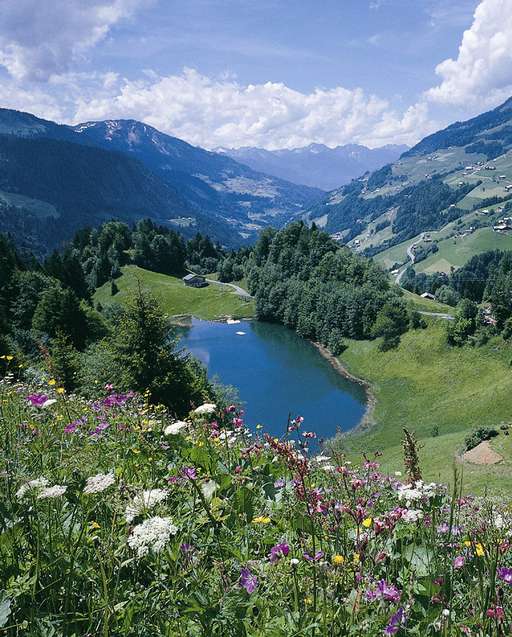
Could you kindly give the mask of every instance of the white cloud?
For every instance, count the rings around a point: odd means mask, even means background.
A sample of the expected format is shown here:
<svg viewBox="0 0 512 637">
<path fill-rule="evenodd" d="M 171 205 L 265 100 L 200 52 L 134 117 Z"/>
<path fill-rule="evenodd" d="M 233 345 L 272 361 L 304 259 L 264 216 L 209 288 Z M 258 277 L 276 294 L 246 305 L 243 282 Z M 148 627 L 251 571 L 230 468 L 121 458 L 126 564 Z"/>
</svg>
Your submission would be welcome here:
<svg viewBox="0 0 512 637">
<path fill-rule="evenodd" d="M 456 59 L 446 59 L 436 67 L 436 72 L 441 78 L 441 83 L 426 92 L 428 99 L 441 104 L 462 105 L 470 109 L 480 109 L 497 105 L 512 94 L 512 0 L 482 0 L 475 11 L 472 26 L 464 32 Z"/>
<path fill-rule="evenodd" d="M 72 63 L 82 56 L 90 48 L 106 37 L 111 27 L 124 18 L 128 17 L 139 7 L 148 3 L 148 0 L 0 0 L 0 65 L 5 67 L 10 75 L 17 80 L 36 80 L 45 81 L 53 75 L 67 71 Z"/>
<path fill-rule="evenodd" d="M 314 142 L 324 143 L 331 146 L 357 141 L 373 145 L 377 143 L 412 143 L 421 133 L 432 130 L 425 107 L 412 107 L 402 115 L 395 113 L 387 101 L 358 89 L 339 87 L 327 89 L 318 88 L 308 93 L 297 91 L 281 83 L 272 83 L 242 85 L 230 78 L 211 79 L 192 69 L 185 69 L 181 74 L 161 77 L 151 74 L 145 79 L 117 81 L 115 89 L 102 87 L 91 99 L 78 98 L 74 119 L 136 118 L 144 121 L 163 131 L 207 148 L 222 146 L 258 146 L 270 149 L 299 147 Z"/>
</svg>

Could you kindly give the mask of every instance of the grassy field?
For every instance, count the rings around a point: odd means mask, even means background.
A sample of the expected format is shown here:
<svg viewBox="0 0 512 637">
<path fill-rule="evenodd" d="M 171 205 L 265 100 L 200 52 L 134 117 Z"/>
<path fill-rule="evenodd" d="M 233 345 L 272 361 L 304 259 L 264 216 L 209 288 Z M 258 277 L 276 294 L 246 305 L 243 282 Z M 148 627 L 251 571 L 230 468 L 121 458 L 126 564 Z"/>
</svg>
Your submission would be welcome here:
<svg viewBox="0 0 512 637">
<path fill-rule="evenodd" d="M 496 249 L 508 250 L 512 250 L 512 234 L 500 234 L 495 232 L 490 228 L 482 228 L 477 230 L 473 233 L 464 237 L 455 237 L 443 240 L 438 243 L 439 251 L 420 262 L 415 266 L 416 272 L 450 272 L 450 266 L 460 267 L 466 263 L 469 259 L 477 254 Z"/>
<path fill-rule="evenodd" d="M 379 351 L 378 342 L 352 341 L 341 357 L 342 362 L 353 374 L 370 382 L 376 399 L 376 405 L 373 415 L 374 425 L 350 437 L 350 448 L 355 451 L 385 450 L 385 468 L 396 468 L 401 456 L 400 442 L 403 426 L 413 430 L 423 443 L 422 455 L 426 479 L 450 481 L 455 457 L 460 449 L 466 434 L 476 426 L 495 426 L 512 421 L 512 374 L 510 366 L 512 347 L 497 338 L 481 348 L 450 348 L 445 341 L 445 322 L 430 320 L 428 329 L 406 333 L 398 349 L 388 352 Z M 505 462 L 492 466 L 467 465 L 464 469 L 466 486 L 469 490 L 480 492 L 486 488 L 499 489 L 512 475 L 512 444 L 509 437 L 502 435 L 493 442 L 495 448 L 503 447 Z M 434 427 L 438 427 L 438 436 L 434 435 Z"/>
<path fill-rule="evenodd" d="M 145 270 L 136 266 L 130 265 L 122 268 L 122 276 L 115 281 L 120 291 L 114 296 L 110 295 L 110 283 L 107 283 L 97 290 L 94 296 L 94 303 L 100 302 L 103 306 L 114 302 L 123 303 L 140 282 L 143 288 L 149 290 L 160 302 L 164 311 L 169 315 L 191 315 L 203 319 L 213 319 L 228 316 L 236 318 L 251 318 L 254 313 L 254 304 L 243 300 L 231 289 L 212 284 L 207 287 L 198 289 L 186 287 L 180 278 L 173 277 Z"/>
<path fill-rule="evenodd" d="M 441 303 L 440 302 L 422 298 L 421 296 L 408 291 L 409 290 L 402 289 L 404 296 L 404 300 L 411 301 L 417 310 L 422 311 L 453 314 L 454 308 L 448 305 Z"/>
</svg>

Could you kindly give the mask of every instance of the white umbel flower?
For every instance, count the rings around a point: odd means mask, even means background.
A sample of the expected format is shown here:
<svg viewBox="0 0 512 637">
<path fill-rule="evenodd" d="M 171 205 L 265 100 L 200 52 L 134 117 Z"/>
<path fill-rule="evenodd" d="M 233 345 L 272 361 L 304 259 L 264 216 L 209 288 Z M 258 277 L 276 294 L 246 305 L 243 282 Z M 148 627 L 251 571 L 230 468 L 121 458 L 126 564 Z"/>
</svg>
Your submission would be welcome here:
<svg viewBox="0 0 512 637">
<path fill-rule="evenodd" d="M 175 535 L 178 531 L 177 527 L 173 524 L 171 518 L 164 518 L 156 516 L 148 519 L 134 528 L 127 541 L 129 546 L 137 553 L 137 557 L 141 558 L 146 555 L 151 551 L 157 553 L 161 551 L 169 540 L 171 535 Z"/>
<path fill-rule="evenodd" d="M 401 515 L 401 519 L 408 523 L 414 523 L 418 521 L 423 518 L 423 513 L 421 510 L 409 509 L 410 510 L 403 511 Z"/>
<path fill-rule="evenodd" d="M 189 424 L 183 421 L 177 421 L 165 427 L 164 434 L 167 435 L 175 435 L 179 434 L 182 430 L 187 428 L 188 425 Z"/>
<path fill-rule="evenodd" d="M 163 489 L 153 489 L 149 490 L 146 490 L 134 497 L 131 503 L 126 506 L 125 517 L 127 522 L 131 523 L 136 516 L 153 507 L 167 498 L 168 492 Z"/>
<path fill-rule="evenodd" d="M 39 499 L 45 499 L 61 497 L 66 491 L 68 486 L 62 485 L 54 485 L 54 486 L 43 488 L 39 493 L 37 497 Z"/>
<path fill-rule="evenodd" d="M 195 409 L 193 413 L 197 415 L 204 415 L 214 413 L 218 407 L 214 404 L 210 403 L 206 403 L 202 405 Z"/>
<path fill-rule="evenodd" d="M 34 479 L 27 482 L 20 487 L 16 493 L 16 497 L 20 499 L 24 497 L 27 492 L 45 487 L 50 483 L 45 477 L 39 477 L 41 478 Z"/>
<path fill-rule="evenodd" d="M 113 472 L 105 474 L 98 474 L 94 476 L 87 478 L 86 485 L 83 491 L 84 494 L 91 494 L 100 493 L 104 491 L 113 484 L 115 483 L 115 478 Z"/>
</svg>

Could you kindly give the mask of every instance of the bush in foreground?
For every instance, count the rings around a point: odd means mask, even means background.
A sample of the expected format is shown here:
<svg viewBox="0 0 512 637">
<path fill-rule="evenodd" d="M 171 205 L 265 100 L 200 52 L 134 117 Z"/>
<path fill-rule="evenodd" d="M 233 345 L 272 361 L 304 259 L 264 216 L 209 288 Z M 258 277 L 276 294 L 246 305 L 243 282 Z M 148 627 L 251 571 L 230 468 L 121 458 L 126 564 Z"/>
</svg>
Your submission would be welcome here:
<svg viewBox="0 0 512 637">
<path fill-rule="evenodd" d="M 131 393 L 119 394 L 107 386 L 104 398 L 93 402 L 70 396 L 57 386 L 29 387 L 6 380 L 0 384 L 0 428 L 3 444 L 0 457 L 0 633 L 8 635 L 174 636 L 409 635 L 510 635 L 512 627 L 511 609 L 512 559 L 510 548 L 511 516 L 504 503 L 449 494 L 439 484 L 403 483 L 398 475 L 382 475 L 376 459 L 365 459 L 360 467 L 353 466 L 341 456 L 310 456 L 301 443 L 313 438 L 298 418 L 290 422 L 284 439 L 258 438 L 245 428 L 241 414 L 234 406 L 201 405 L 184 421 L 175 421 L 162 409 Z"/>
</svg>

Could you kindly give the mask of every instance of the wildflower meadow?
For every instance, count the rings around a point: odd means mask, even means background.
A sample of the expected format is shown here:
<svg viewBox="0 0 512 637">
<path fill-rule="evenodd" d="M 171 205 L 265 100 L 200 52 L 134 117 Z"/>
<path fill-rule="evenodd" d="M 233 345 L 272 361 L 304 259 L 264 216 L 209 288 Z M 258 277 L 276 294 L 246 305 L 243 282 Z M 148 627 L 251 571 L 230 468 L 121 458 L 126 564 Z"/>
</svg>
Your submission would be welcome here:
<svg viewBox="0 0 512 637">
<path fill-rule="evenodd" d="M 241 411 L 234 405 L 201 404 L 183 420 L 174 419 L 163 407 L 151 405 L 143 394 L 118 393 L 109 385 L 97 401 L 70 395 L 55 384 L 28 386 L 7 378 L 0 383 L 1 450 L 0 462 L 0 634 L 32 636 L 299 636 L 406 635 L 429 636 L 503 636 L 512 634 L 512 554 L 510 546 L 511 515 L 507 502 L 463 496 L 457 480 L 451 492 L 441 485 L 423 483 L 408 440 L 406 472 L 386 475 L 379 471 L 379 457 L 364 458 L 357 467 L 340 455 L 306 449 L 309 438 L 300 417 L 292 420 L 280 440 L 246 428 Z"/>
</svg>

